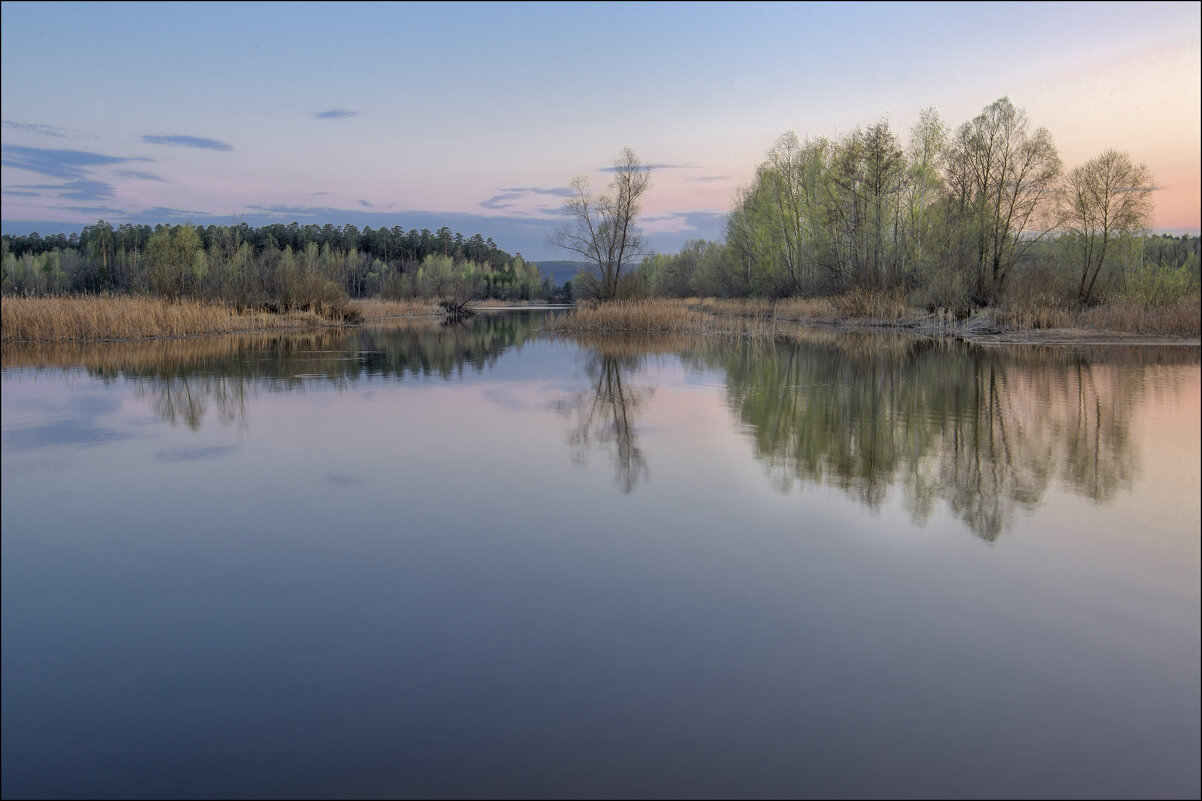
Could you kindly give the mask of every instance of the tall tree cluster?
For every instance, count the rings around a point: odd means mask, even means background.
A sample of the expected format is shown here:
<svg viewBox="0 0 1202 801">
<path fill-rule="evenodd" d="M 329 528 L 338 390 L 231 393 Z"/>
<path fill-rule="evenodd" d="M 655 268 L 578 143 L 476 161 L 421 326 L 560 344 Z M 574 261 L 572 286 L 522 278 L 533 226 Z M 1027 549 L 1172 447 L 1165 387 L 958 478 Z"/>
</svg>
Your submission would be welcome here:
<svg viewBox="0 0 1202 801">
<path fill-rule="evenodd" d="M 650 258 L 640 270 L 646 288 L 656 293 L 773 297 L 824 294 L 856 289 L 904 291 L 927 305 L 966 308 L 997 303 L 1040 262 L 1054 263 L 1066 288 L 1060 293 L 1083 305 L 1096 301 L 1103 286 L 1112 286 L 1130 264 L 1118 242 L 1146 229 L 1151 211 L 1152 180 L 1147 168 L 1112 150 L 1065 174 L 1051 132 L 1032 125 L 1025 113 L 1004 96 L 953 131 L 933 108 L 924 110 L 903 143 L 885 119 L 838 137 L 801 138 L 789 131 L 772 144 L 749 186 L 740 190 L 728 219 L 721 253 L 702 243 L 690 243 L 679 255 Z"/>
</svg>

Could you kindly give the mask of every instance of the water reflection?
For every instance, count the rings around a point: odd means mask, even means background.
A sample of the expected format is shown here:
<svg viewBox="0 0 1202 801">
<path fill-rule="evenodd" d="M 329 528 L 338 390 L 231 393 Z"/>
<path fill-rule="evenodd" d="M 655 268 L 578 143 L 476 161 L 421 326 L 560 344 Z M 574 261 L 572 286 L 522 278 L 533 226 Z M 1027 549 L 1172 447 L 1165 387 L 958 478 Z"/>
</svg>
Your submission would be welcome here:
<svg viewBox="0 0 1202 801">
<path fill-rule="evenodd" d="M 612 459 L 615 469 L 615 484 L 627 495 L 648 475 L 647 461 L 637 441 L 637 416 L 654 393 L 652 387 L 634 387 L 630 376 L 638 372 L 647 352 L 620 340 L 609 340 L 594 344 L 587 352 L 585 370 L 590 380 L 590 388 L 553 403 L 555 409 L 570 419 L 568 440 L 575 464 L 583 464 L 590 446 L 597 445 L 606 450 L 612 448 Z"/>
<path fill-rule="evenodd" d="M 528 314 L 481 315 L 470 325 L 446 325 L 437 318 L 417 318 L 369 328 L 293 333 L 270 333 L 126 343 L 90 343 L 74 345 L 6 345 L 3 350 L 4 367 L 83 369 L 105 382 L 130 381 L 163 421 L 197 430 L 212 407 L 220 424 L 245 423 L 249 404 L 260 392 L 296 391 L 315 386 L 347 389 L 358 382 L 379 378 L 398 380 L 414 377 L 455 378 L 469 371 L 480 373 L 494 365 L 504 352 L 519 348 L 536 335 L 538 317 Z"/>
<path fill-rule="evenodd" d="M 587 386 L 546 400 L 566 424 L 571 459 L 582 465 L 593 448 L 606 452 L 613 463 L 615 486 L 628 495 L 650 480 L 652 466 L 639 440 L 639 419 L 653 399 L 655 380 L 648 369 L 648 354 L 669 354 L 687 367 L 720 372 L 732 421 L 748 434 L 752 453 L 780 493 L 811 485 L 832 487 L 870 509 L 880 511 L 895 487 L 915 524 L 924 524 L 944 506 L 982 540 L 993 542 L 1042 501 L 1053 481 L 1094 502 L 1107 502 L 1132 485 L 1141 467 L 1130 432 L 1132 414 L 1149 390 L 1149 376 L 1161 366 L 1198 365 L 1195 347 L 988 347 L 894 335 L 829 333 L 774 340 L 584 338 L 572 340 L 582 358 Z M 130 381 L 160 419 L 196 431 L 211 413 L 221 425 L 245 424 L 256 395 L 317 387 L 344 390 L 372 380 L 450 379 L 491 369 L 508 352 L 521 349 L 539 335 L 539 314 L 482 314 L 469 324 L 446 326 L 431 318 L 355 330 L 65 347 L 5 347 L 4 367 L 79 368 L 106 382 Z M 104 441 L 107 429 L 62 421 L 5 432 L 6 450 L 26 450 L 62 441 Z M 227 454 L 203 449 L 163 453 L 162 461 L 213 459 Z M 1182 371 L 1164 369 L 1156 380 L 1182 383 Z M 561 379 L 565 366 L 555 361 L 544 371 Z"/>
<path fill-rule="evenodd" d="M 734 348 L 699 350 L 690 355 L 695 363 L 725 370 L 729 408 L 750 429 L 755 455 L 767 469 L 774 486 L 787 493 L 797 482 L 835 487 L 873 510 L 880 509 L 893 485 L 901 488 L 906 506 L 916 523 L 926 522 L 941 501 L 980 538 L 991 542 L 1012 526 L 1018 513 L 1038 506 L 1053 478 L 1089 499 L 1103 503 L 1131 484 L 1140 467 L 1129 433 L 1132 412 L 1146 388 L 1144 368 L 1159 364 L 1197 364 L 1196 348 L 994 348 L 922 339 L 847 334 L 834 338 L 788 342 L 748 342 Z"/>
</svg>

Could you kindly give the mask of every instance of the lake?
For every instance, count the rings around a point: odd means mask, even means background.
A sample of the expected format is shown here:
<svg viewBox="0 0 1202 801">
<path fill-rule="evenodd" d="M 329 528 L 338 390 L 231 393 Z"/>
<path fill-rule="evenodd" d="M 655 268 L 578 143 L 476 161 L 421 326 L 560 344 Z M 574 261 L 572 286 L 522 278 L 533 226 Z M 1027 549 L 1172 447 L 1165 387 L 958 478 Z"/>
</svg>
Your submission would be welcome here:
<svg viewBox="0 0 1202 801">
<path fill-rule="evenodd" d="M 814 332 L 790 339 L 554 338 L 540 331 L 541 312 L 484 313 L 462 327 L 418 319 L 347 331 L 63 347 L 5 347 L 2 382 L 3 797 L 1196 797 L 1200 795 L 1200 363 L 1198 347 L 990 347 L 888 334 Z"/>
</svg>

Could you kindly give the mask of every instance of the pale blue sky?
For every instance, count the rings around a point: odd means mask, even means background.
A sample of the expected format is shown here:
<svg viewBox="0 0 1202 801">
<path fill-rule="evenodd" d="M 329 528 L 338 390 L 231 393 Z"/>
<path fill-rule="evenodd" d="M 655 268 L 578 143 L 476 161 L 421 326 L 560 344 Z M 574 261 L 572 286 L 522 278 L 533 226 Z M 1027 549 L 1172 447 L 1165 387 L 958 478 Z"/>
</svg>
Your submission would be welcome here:
<svg viewBox="0 0 1202 801">
<path fill-rule="evenodd" d="M 230 219 L 238 213 L 255 225 L 269 219 L 416 227 L 442 225 L 493 236 L 501 247 L 537 258 L 563 257 L 542 244 L 569 179 L 583 173 L 602 186 L 605 167 L 626 144 L 657 168 L 646 204 L 646 227 L 659 247 L 672 250 L 690 236 L 718 237 L 732 197 L 780 133 L 829 137 L 886 116 L 902 139 L 922 108 L 933 105 L 955 127 L 1004 94 L 1052 131 L 1068 167 L 1115 146 L 1150 164 L 1159 184 L 1158 226 L 1199 226 L 1200 4 L 766 4 L 676 3 L 662 4 L 3 3 L 2 9 L 3 221 L 49 221 Z"/>
</svg>

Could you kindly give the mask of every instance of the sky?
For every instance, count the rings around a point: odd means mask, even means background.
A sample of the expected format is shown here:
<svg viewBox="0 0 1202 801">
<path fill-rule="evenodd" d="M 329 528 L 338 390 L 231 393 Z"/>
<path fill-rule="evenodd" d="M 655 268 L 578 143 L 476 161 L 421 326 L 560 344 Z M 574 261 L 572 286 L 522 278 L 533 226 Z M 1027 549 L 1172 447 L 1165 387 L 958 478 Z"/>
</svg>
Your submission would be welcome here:
<svg viewBox="0 0 1202 801">
<path fill-rule="evenodd" d="M 70 231 L 100 219 L 149 223 L 308 222 L 454 230 L 491 236 L 503 250 L 542 260 L 572 258 L 548 245 L 571 178 L 582 175 L 603 191 L 614 159 L 629 145 L 653 171 L 641 221 L 653 247 L 670 253 L 692 238 L 719 239 L 734 197 L 781 134 L 834 137 L 885 118 L 903 143 L 923 108 L 934 106 L 953 129 L 1004 95 L 1052 134 L 1067 169 L 1114 148 L 1149 166 L 1156 182 L 1154 228 L 1197 231 L 1202 223 L 1202 3 L 458 3 L 81 3 L 3 2 L 0 7 L 1 222 L 6 233 Z"/>
</svg>

